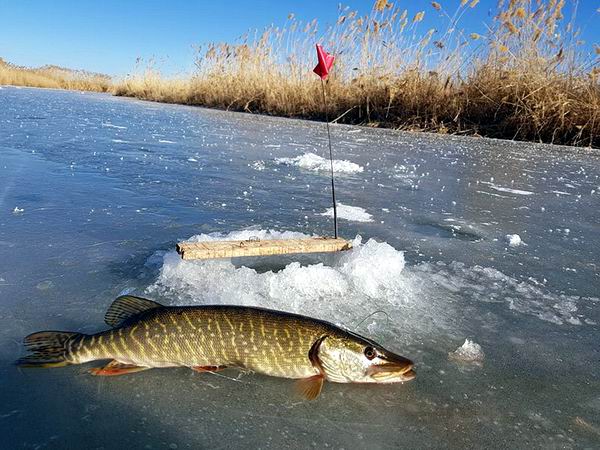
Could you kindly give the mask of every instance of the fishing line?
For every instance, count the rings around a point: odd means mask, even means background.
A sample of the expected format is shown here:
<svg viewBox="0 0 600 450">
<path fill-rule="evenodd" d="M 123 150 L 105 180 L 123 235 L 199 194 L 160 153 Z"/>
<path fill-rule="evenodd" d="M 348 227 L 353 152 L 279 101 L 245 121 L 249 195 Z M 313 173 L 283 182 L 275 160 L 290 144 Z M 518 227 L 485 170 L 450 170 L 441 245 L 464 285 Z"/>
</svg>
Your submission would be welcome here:
<svg viewBox="0 0 600 450">
<path fill-rule="evenodd" d="M 375 315 L 376 314 L 381 313 L 385 315 L 386 319 L 386 327 L 389 327 L 390 323 L 390 319 L 389 315 L 386 311 L 382 310 L 376 310 L 368 315 L 364 318 L 357 324 L 355 326 L 356 330 L 363 323 L 368 319 Z"/>
<path fill-rule="evenodd" d="M 225 379 L 239 383 L 256 386 L 262 386 L 259 384 L 246 381 L 242 381 L 241 378 L 251 372 L 246 373 L 242 371 L 237 375 L 239 376 L 235 378 L 231 377 L 218 373 L 214 371 L 204 371 L 206 372 Z"/>
<path fill-rule="evenodd" d="M 321 78 L 322 93 L 324 106 L 326 123 L 328 138 L 328 142 L 330 161 L 331 182 L 332 196 L 333 209 L 334 223 L 334 236 L 337 240 L 338 234 L 337 213 L 337 209 L 335 193 L 334 174 L 332 148 L 329 119 L 328 116 L 328 107 L 325 94 L 325 84 L 323 78 Z"/>
</svg>

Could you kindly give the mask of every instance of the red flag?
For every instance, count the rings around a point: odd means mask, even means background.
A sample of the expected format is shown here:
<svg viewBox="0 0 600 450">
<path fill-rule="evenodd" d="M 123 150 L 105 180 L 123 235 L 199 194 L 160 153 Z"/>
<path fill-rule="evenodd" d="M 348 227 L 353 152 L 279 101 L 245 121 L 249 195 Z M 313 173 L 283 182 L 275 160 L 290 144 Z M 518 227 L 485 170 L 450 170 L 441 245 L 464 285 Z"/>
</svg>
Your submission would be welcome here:
<svg viewBox="0 0 600 450">
<path fill-rule="evenodd" d="M 316 44 L 317 55 L 318 59 L 318 64 L 313 70 L 322 80 L 326 79 L 333 64 L 335 58 L 331 55 L 326 52 L 320 44 Z"/>
</svg>

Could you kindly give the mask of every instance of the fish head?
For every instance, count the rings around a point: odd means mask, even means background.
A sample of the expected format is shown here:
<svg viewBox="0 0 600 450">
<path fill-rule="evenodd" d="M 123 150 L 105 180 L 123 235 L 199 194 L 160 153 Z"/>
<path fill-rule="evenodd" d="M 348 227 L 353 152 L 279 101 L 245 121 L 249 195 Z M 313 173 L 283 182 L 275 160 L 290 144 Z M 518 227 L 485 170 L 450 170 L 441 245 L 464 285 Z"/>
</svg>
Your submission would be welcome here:
<svg viewBox="0 0 600 450">
<path fill-rule="evenodd" d="M 328 380 L 336 382 L 353 383 L 395 383 L 408 381 L 414 379 L 417 374 L 412 370 L 414 365 L 411 360 L 385 349 L 376 343 L 366 338 L 349 332 L 346 336 L 329 336 L 321 343 L 318 354 L 319 360 Z"/>
</svg>

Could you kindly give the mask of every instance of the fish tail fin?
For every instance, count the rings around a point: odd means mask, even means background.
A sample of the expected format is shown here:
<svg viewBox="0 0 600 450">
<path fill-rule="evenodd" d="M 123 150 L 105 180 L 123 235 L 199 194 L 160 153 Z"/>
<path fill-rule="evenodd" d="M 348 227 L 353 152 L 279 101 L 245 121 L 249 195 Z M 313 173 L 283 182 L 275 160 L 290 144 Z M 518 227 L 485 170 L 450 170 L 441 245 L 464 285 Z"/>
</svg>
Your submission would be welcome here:
<svg viewBox="0 0 600 450">
<path fill-rule="evenodd" d="M 72 364 L 67 358 L 69 353 L 68 344 L 73 338 L 83 336 L 79 333 L 59 331 L 42 331 L 28 335 L 24 340 L 24 344 L 27 350 L 30 354 L 17 360 L 16 364 L 21 367 L 32 367 L 43 368 L 60 367 Z"/>
</svg>

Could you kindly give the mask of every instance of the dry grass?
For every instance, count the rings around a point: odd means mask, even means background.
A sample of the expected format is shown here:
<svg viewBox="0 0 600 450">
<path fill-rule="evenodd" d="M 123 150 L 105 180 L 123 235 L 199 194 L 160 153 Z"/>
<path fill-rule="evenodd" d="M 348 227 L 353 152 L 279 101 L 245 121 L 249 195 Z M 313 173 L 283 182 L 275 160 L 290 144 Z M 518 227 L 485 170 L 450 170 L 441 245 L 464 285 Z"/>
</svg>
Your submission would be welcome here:
<svg viewBox="0 0 600 450">
<path fill-rule="evenodd" d="M 55 66 L 46 66 L 39 68 L 27 68 L 10 64 L 0 58 L 0 85 L 12 85 L 34 87 L 62 89 L 103 92 L 107 92 L 113 89 L 111 78 L 107 76 L 83 71 L 75 71 Z"/>
<path fill-rule="evenodd" d="M 460 19 L 469 8 L 478 7 L 477 0 L 462 0 L 456 11 L 449 14 L 439 2 L 432 2 L 426 11 L 409 12 L 384 0 L 377 0 L 370 15 L 362 16 L 342 8 L 336 25 L 320 33 L 317 22 L 302 23 L 290 15 L 282 28 L 273 27 L 254 37 L 245 36 L 238 45 L 214 44 L 199 50 L 194 74 L 184 79 L 168 79 L 151 69 L 121 81 L 115 88 L 115 94 L 152 100 L 322 120 L 325 116 L 318 78 L 310 73 L 314 64 L 314 42 L 321 42 L 338 57 L 328 84 L 329 117 L 345 123 L 481 135 L 504 138 L 586 146 L 600 146 L 600 72 L 597 46 L 595 55 L 585 55 L 572 21 L 566 23 L 564 16 L 565 0 L 513 0 L 499 2 L 497 15 L 484 35 L 460 30 Z M 448 26 L 440 30 L 421 29 L 424 14 L 441 14 Z"/>
<path fill-rule="evenodd" d="M 344 123 L 476 135 L 541 142 L 600 147 L 600 47 L 596 45 L 593 54 L 586 53 L 579 39 L 574 14 L 568 22 L 564 17 L 566 8 L 576 9 L 578 0 L 500 0 L 495 17 L 484 34 L 461 29 L 461 17 L 472 8 L 479 8 L 478 0 L 462 0 L 451 13 L 439 2 L 422 3 L 426 10 L 410 12 L 385 0 L 377 0 L 367 17 L 342 7 L 336 25 L 321 31 L 316 20 L 304 24 L 290 15 L 282 28 L 272 27 L 259 34 L 245 36 L 237 44 L 217 43 L 198 49 L 195 73 L 179 79 L 164 77 L 150 66 L 112 85 L 108 77 L 52 67 L 25 69 L 0 62 L 0 83 L 83 90 L 111 91 L 115 94 L 162 102 L 179 103 L 242 111 L 321 120 L 327 117 Z M 311 72 L 315 62 L 314 42 L 320 42 L 337 57 L 328 85 L 328 110 L 322 105 L 319 79 Z M 441 29 L 423 29 L 423 18 L 429 14 L 440 15 L 445 24 Z"/>
</svg>

